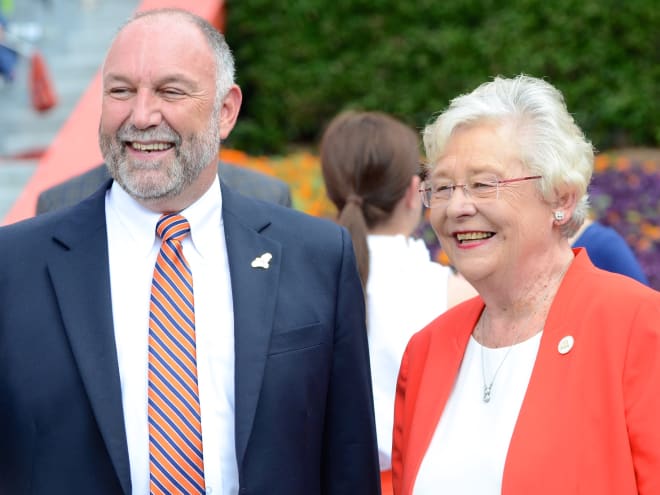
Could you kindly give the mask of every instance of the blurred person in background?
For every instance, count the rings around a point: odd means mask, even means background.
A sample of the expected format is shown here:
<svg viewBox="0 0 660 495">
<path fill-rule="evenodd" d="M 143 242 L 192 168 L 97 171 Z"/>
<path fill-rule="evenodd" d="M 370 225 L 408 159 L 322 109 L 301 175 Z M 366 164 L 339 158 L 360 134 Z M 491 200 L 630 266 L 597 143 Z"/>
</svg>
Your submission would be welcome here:
<svg viewBox="0 0 660 495">
<path fill-rule="evenodd" d="M 392 460 L 394 495 L 451 493 L 489 495 L 660 494 L 660 328 L 660 294 L 630 278 L 596 268 L 583 248 L 572 249 L 568 239 L 581 227 L 587 213 L 587 189 L 593 170 L 593 149 L 567 110 L 561 92 L 541 79 L 520 75 L 512 79 L 499 77 L 456 99 L 422 132 L 430 174 L 421 189 L 435 232 L 454 265 L 476 289 L 480 295 L 449 310 L 411 338 L 402 361 L 396 395 Z"/>
<path fill-rule="evenodd" d="M 7 34 L 8 22 L 0 12 L 0 88 L 4 82 L 11 82 L 14 80 L 16 67 L 18 61 L 19 55 L 18 51 L 12 45 L 7 38 Z"/>
<path fill-rule="evenodd" d="M 570 240 L 572 247 L 584 247 L 594 265 L 602 269 L 615 273 L 626 275 L 648 286 L 649 282 L 633 251 L 623 237 L 614 229 L 603 224 L 594 218 L 590 211 L 584 222 Z"/>
<path fill-rule="evenodd" d="M 457 302 L 457 298 L 475 294 L 474 289 L 448 267 L 433 262 L 423 241 L 410 236 L 421 220 L 422 203 L 418 191 L 420 183 L 419 171 L 420 151 L 419 137 L 415 131 L 396 119 L 383 113 L 349 111 L 338 115 L 327 126 L 320 144 L 320 161 L 327 194 L 339 211 L 338 222 L 351 232 L 362 282 L 366 288 L 367 324 L 383 495 L 391 493 L 390 477 L 393 411 L 396 379 L 402 355 L 410 336 Z"/>
</svg>

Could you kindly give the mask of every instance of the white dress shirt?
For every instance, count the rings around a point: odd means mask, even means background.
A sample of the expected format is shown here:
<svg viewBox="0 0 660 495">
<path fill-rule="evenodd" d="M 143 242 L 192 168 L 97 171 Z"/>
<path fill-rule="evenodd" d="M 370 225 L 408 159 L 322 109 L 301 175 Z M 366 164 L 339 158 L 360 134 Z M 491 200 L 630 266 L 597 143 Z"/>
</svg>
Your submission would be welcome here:
<svg viewBox="0 0 660 495">
<path fill-rule="evenodd" d="M 233 495 L 238 494 L 238 474 L 234 438 L 234 334 L 231 286 L 222 215 L 222 199 L 217 176 L 214 184 L 197 202 L 181 212 L 191 225 L 191 234 L 183 240 L 183 251 L 193 273 L 198 379 L 201 415 L 205 480 L 207 493 Z M 147 378 L 149 307 L 153 270 L 161 244 L 155 233 L 156 224 L 161 215 L 146 209 L 133 200 L 117 183 L 113 183 L 105 197 L 113 318 L 122 394 L 122 401 L 130 464 L 132 495 L 145 495 L 149 493 L 149 444 L 147 402 L 148 384 Z"/>
<path fill-rule="evenodd" d="M 450 269 L 438 263 L 431 261 L 429 252 L 422 240 L 408 238 L 402 235 L 369 235 L 367 239 L 370 257 L 370 270 L 366 289 L 367 295 L 367 319 L 369 351 L 370 355 L 380 470 L 391 469 L 391 452 L 395 391 L 400 363 L 410 337 L 429 323 L 447 309 L 448 296 L 447 291 Z"/>
</svg>

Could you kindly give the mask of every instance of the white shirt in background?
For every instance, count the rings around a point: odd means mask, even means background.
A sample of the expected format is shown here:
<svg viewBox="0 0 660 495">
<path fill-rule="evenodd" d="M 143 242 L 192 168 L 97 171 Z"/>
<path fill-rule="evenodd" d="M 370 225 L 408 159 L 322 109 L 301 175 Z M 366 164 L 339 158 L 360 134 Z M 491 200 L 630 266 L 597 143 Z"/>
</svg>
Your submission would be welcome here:
<svg viewBox="0 0 660 495">
<path fill-rule="evenodd" d="M 410 337 L 429 323 L 447 309 L 447 288 L 451 269 L 431 260 L 429 252 L 423 241 L 402 236 L 369 235 L 367 239 L 370 258 L 369 276 L 366 289 L 368 341 L 370 355 L 380 470 L 391 469 L 391 449 L 395 392 L 400 362 Z"/>
</svg>

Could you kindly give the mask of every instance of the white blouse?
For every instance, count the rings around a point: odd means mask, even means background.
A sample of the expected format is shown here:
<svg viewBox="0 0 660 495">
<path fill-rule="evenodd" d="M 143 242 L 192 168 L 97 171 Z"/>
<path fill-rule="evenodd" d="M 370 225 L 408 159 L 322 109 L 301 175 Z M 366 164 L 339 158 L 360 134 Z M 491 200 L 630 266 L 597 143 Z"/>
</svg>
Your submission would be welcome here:
<svg viewBox="0 0 660 495">
<path fill-rule="evenodd" d="M 463 495 L 500 495 L 506 457 L 513 432 L 531 375 L 538 351 L 542 332 L 526 340 L 513 346 L 494 349 L 481 346 L 474 338 L 470 338 L 456 381 L 419 470 L 413 490 L 414 495 L 442 494 Z M 489 403 L 483 402 L 484 376 L 489 385 L 495 375 Z"/>
</svg>

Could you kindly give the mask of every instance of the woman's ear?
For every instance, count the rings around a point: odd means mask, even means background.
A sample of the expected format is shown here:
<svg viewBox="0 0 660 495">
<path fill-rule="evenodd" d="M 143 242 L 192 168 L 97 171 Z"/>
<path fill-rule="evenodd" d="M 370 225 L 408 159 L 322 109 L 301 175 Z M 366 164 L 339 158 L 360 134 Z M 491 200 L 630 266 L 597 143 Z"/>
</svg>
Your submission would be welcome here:
<svg viewBox="0 0 660 495">
<path fill-rule="evenodd" d="M 555 191 L 557 198 L 552 206 L 554 219 L 556 223 L 564 223 L 571 218 L 577 205 L 577 196 L 575 191 L 563 191 Z"/>
</svg>

